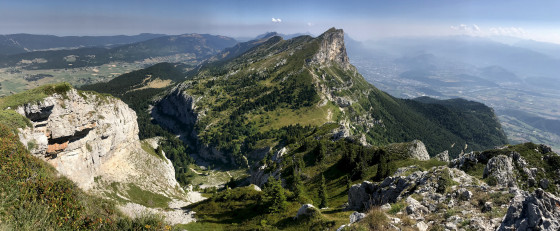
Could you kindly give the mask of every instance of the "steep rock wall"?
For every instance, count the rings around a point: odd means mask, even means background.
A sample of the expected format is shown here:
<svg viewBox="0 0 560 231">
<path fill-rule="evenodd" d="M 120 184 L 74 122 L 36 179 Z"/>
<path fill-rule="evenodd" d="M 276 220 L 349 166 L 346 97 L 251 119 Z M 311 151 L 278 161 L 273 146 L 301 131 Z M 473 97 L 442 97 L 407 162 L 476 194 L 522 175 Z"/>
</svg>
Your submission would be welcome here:
<svg viewBox="0 0 560 231">
<path fill-rule="evenodd" d="M 234 163 L 233 158 L 220 151 L 215 148 L 199 142 L 196 130 L 194 128 L 200 113 L 205 114 L 197 110 L 196 99 L 184 92 L 186 88 L 191 87 L 187 84 L 181 84 L 176 87 L 167 95 L 159 101 L 153 108 L 151 112 L 152 117 L 161 125 L 172 131 L 176 134 L 179 134 L 183 141 L 186 141 L 190 145 L 198 148 L 198 155 L 206 160 L 216 160 L 225 163 Z"/>
<path fill-rule="evenodd" d="M 53 94 L 39 102 L 26 104 L 15 109 L 20 114 L 27 117 L 32 122 L 33 126 L 25 129 L 20 129 L 19 135 L 21 142 L 29 148 L 32 154 L 44 160 L 54 166 L 59 172 L 75 182 L 81 188 L 85 190 L 105 190 L 105 183 L 117 182 L 125 185 L 134 184 L 145 190 L 170 196 L 179 195 L 183 193 L 175 179 L 174 170 L 170 161 L 164 157 L 158 157 L 148 153 L 141 147 L 141 143 L 138 137 L 138 126 L 136 120 L 136 113 L 120 100 L 112 97 L 71 89 L 63 94 Z"/>
</svg>

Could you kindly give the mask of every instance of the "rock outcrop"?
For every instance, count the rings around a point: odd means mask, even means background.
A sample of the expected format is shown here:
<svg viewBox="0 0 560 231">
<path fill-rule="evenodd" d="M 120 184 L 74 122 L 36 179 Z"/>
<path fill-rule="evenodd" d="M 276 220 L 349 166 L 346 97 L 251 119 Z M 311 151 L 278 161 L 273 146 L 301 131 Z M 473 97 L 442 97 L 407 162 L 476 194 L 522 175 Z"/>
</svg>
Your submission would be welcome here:
<svg viewBox="0 0 560 231">
<path fill-rule="evenodd" d="M 553 195 L 538 188 L 534 193 L 518 190 L 509 207 L 501 225 L 498 230 L 502 231 L 509 230 L 560 230 L 560 198 Z"/>
<path fill-rule="evenodd" d="M 357 222 L 361 220 L 366 217 L 366 214 L 357 212 L 352 213 L 349 217 L 350 223 L 351 224 Z"/>
<path fill-rule="evenodd" d="M 81 188 L 85 190 L 103 190 L 107 189 L 104 185 L 113 182 L 120 183 L 124 187 L 133 184 L 145 190 L 169 196 L 179 196 L 184 193 L 175 179 L 175 174 L 172 164 L 168 159 L 150 154 L 144 150 L 138 137 L 138 126 L 136 120 L 136 114 L 122 101 L 113 97 L 71 89 L 63 94 L 53 94 L 38 102 L 26 104 L 15 109 L 19 113 L 31 120 L 33 126 L 25 129 L 20 129 L 19 135 L 21 142 L 29 148 L 32 154 L 44 160 L 54 166 L 60 173 L 73 181 Z"/>
<path fill-rule="evenodd" d="M 263 165 L 257 165 L 252 168 L 251 171 L 250 183 L 255 185 L 259 187 L 263 187 L 263 185 L 267 182 L 269 177 L 271 176 L 279 180 L 281 173 L 282 169 L 280 165 L 283 156 L 288 152 L 287 148 L 283 147 L 277 151 L 272 155 L 271 160 L 276 163 L 276 169 L 269 169 L 270 165 L 269 167 L 265 162 Z"/>
<path fill-rule="evenodd" d="M 202 143 L 198 141 L 198 135 L 196 130 L 194 127 L 199 117 L 199 112 L 197 112 L 197 99 L 185 93 L 185 89 L 190 87 L 190 85 L 184 83 L 177 86 L 173 89 L 152 108 L 151 113 L 152 117 L 161 125 L 172 131 L 176 134 L 179 134 L 182 140 L 192 146 L 196 146 L 199 150 L 198 155 L 208 161 L 219 161 L 223 163 L 234 163 L 233 157 L 215 148 Z"/>
<path fill-rule="evenodd" d="M 400 169 L 393 176 L 385 178 L 381 183 L 372 183 L 366 180 L 360 184 L 354 185 L 349 189 L 348 196 L 348 205 L 346 209 L 362 211 L 366 210 L 373 206 L 380 206 L 387 203 L 394 203 L 413 193 L 426 193 L 432 196 L 441 198 L 441 187 L 445 186 L 441 179 L 447 179 L 456 181 L 467 184 L 472 184 L 473 178 L 461 171 L 456 169 L 452 169 L 445 167 L 440 167 L 434 168 L 429 171 L 415 171 L 414 166 Z M 412 171 L 407 176 L 405 174 Z"/>
<path fill-rule="evenodd" d="M 323 65 L 328 64 L 333 62 L 339 64 L 345 71 L 351 68 L 347 54 L 344 42 L 344 33 L 342 29 L 331 28 L 320 36 L 321 42 L 319 50 L 313 57 L 312 62 L 317 63 Z"/>
<path fill-rule="evenodd" d="M 398 154 L 402 156 L 402 158 L 409 158 L 426 161 L 430 159 L 429 153 L 428 153 L 426 148 L 423 142 L 419 140 L 413 140 L 413 141 L 405 143 L 397 143 L 388 145 L 387 148 L 389 152 Z"/>
<path fill-rule="evenodd" d="M 436 159 L 441 161 L 448 162 L 450 161 L 449 156 L 448 150 L 446 150 L 440 153 L 435 156 Z"/>
<path fill-rule="evenodd" d="M 408 148 L 410 158 L 421 160 L 429 160 L 430 158 L 429 154 L 423 142 L 419 140 L 413 140 Z"/>
<path fill-rule="evenodd" d="M 295 218 L 297 219 L 302 217 L 303 216 L 313 216 L 320 213 L 318 209 L 312 205 L 310 204 L 304 204 L 299 208 Z"/>
<path fill-rule="evenodd" d="M 513 172 L 512 159 L 504 155 L 498 155 L 498 156 L 491 158 L 484 169 L 483 177 L 485 178 L 492 177 L 496 180 L 498 185 L 511 187 L 516 185 L 514 176 Z"/>
</svg>

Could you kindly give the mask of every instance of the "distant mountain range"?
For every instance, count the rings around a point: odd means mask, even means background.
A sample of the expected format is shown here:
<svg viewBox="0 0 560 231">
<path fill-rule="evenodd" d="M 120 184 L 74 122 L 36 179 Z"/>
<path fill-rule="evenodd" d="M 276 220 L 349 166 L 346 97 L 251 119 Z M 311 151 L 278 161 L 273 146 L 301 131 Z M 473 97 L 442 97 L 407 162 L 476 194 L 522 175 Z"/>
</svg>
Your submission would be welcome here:
<svg viewBox="0 0 560 231">
<path fill-rule="evenodd" d="M 176 56 L 171 58 L 180 61 L 190 61 L 196 64 L 200 61 L 213 55 L 225 48 L 235 45 L 237 41 L 228 37 L 203 34 L 190 34 L 167 36 L 145 34 L 134 37 L 128 37 L 122 38 L 118 36 L 107 37 L 96 37 L 88 38 L 76 37 L 73 44 L 97 44 L 97 46 L 73 49 L 68 49 L 35 51 L 13 54 L 5 56 L 0 56 L 0 66 L 5 67 L 16 66 L 20 66 L 26 69 L 52 69 L 71 68 L 89 66 L 96 66 L 115 61 L 120 61 L 131 62 L 151 58 L 170 56 Z M 107 47 L 109 41 L 117 42 L 118 41 L 124 42 L 128 41 L 129 44 L 111 47 Z M 62 44 L 64 41 L 56 41 L 52 44 Z M 29 41 L 36 47 L 41 47 L 40 45 Z M 60 39 L 71 39 L 64 37 L 53 37 Z M 130 43 L 130 42 L 142 39 L 142 41 Z M 37 39 L 33 35 L 29 38 Z M 5 41 L 13 41 L 9 39 Z M 44 47 L 50 47 L 46 45 Z"/>
<path fill-rule="evenodd" d="M 142 34 L 129 36 L 127 35 L 105 36 L 63 36 L 45 35 L 23 34 L 0 35 L 0 55 L 9 55 L 30 52 L 39 50 L 58 49 L 64 49 L 86 47 L 100 47 L 115 46 L 125 44 L 134 43 L 165 36 L 164 34 L 156 34 L 144 33 Z"/>
</svg>

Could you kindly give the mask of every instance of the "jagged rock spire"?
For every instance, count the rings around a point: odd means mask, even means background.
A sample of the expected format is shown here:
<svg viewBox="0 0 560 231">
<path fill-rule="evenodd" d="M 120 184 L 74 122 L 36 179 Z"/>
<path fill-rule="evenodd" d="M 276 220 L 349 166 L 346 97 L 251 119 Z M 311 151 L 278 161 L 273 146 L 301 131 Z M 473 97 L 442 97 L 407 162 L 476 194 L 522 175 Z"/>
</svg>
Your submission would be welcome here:
<svg viewBox="0 0 560 231">
<path fill-rule="evenodd" d="M 350 68 L 349 58 L 348 58 L 344 42 L 344 33 L 342 29 L 337 29 L 333 27 L 322 34 L 318 38 L 321 44 L 318 51 L 313 58 L 313 63 L 326 64 L 335 63 L 339 65 L 346 70 Z"/>
</svg>

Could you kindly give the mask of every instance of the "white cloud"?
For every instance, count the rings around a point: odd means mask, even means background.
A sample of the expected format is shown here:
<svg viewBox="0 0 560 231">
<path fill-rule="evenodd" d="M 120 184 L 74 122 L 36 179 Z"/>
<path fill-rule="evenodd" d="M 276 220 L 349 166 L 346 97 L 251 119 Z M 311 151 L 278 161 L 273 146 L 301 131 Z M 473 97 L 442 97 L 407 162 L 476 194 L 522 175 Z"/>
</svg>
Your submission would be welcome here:
<svg viewBox="0 0 560 231">
<path fill-rule="evenodd" d="M 523 28 L 519 27 L 493 27 L 489 29 L 491 30 L 489 31 L 493 34 L 491 35 L 505 36 L 524 37 L 528 35 L 528 34 Z"/>
<path fill-rule="evenodd" d="M 474 24 L 473 23 L 472 28 L 473 30 L 477 31 L 481 31 L 478 25 Z"/>
<path fill-rule="evenodd" d="M 478 33 L 482 31 L 481 30 L 479 26 L 475 24 L 471 25 L 461 24 L 457 26 L 452 26 L 450 27 L 452 30 L 461 32 L 473 35 Z"/>
<path fill-rule="evenodd" d="M 308 21 L 307 26 L 311 26 L 310 27 L 314 25 L 313 23 L 309 22 Z"/>
<path fill-rule="evenodd" d="M 281 23 L 282 21 L 282 19 L 278 18 L 274 18 L 273 16 L 272 21 L 272 22 L 277 23 Z"/>
</svg>

